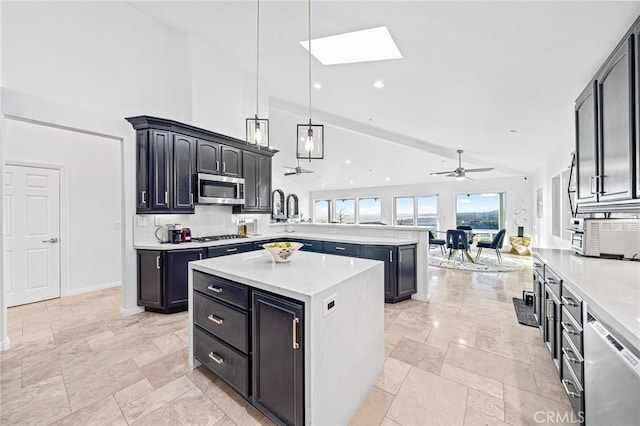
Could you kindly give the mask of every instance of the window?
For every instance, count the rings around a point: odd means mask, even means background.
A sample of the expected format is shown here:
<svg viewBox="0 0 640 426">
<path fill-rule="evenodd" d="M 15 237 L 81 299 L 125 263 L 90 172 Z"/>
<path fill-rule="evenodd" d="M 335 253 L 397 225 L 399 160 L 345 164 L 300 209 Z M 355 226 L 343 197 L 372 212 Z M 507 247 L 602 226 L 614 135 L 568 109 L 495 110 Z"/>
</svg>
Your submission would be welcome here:
<svg viewBox="0 0 640 426">
<path fill-rule="evenodd" d="M 316 200 L 314 204 L 314 219 L 315 223 L 330 223 L 330 200 Z"/>
<path fill-rule="evenodd" d="M 435 230 L 437 227 L 437 214 L 438 198 L 436 194 L 432 196 L 425 196 L 416 198 L 417 202 L 417 226 L 423 226 L 428 227 Z"/>
<path fill-rule="evenodd" d="M 355 223 L 355 199 L 335 199 L 335 216 L 334 220 L 339 223 Z"/>
<path fill-rule="evenodd" d="M 504 193 L 482 193 L 478 194 L 457 194 L 456 203 L 456 226 L 464 225 L 470 226 L 474 229 L 496 230 L 504 228 Z"/>
<path fill-rule="evenodd" d="M 396 225 L 405 226 L 414 226 L 414 197 L 396 197 L 395 200 L 395 219 Z"/>
<path fill-rule="evenodd" d="M 359 198 L 358 201 L 358 223 L 363 224 L 381 224 L 381 205 L 380 198 Z"/>
</svg>

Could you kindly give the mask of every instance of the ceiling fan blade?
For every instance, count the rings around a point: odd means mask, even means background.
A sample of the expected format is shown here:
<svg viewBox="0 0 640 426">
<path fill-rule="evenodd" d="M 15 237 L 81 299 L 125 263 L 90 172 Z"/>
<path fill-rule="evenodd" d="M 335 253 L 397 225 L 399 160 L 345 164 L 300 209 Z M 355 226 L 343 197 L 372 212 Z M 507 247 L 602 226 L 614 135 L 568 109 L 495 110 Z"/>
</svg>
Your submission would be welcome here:
<svg viewBox="0 0 640 426">
<path fill-rule="evenodd" d="M 486 172 L 494 170 L 494 168 L 477 168 L 473 169 L 465 169 L 465 172 Z"/>
<path fill-rule="evenodd" d="M 314 173 L 314 171 L 302 169 L 300 172 L 301 173 Z"/>
<path fill-rule="evenodd" d="M 455 171 L 446 171 L 442 172 L 438 172 L 430 173 L 431 176 L 445 175 L 453 173 L 455 173 Z"/>
<path fill-rule="evenodd" d="M 459 175 L 454 172 L 450 172 L 450 173 L 445 176 L 447 177 L 458 177 Z"/>
<path fill-rule="evenodd" d="M 296 166 L 281 166 L 287 169 L 295 170 L 296 168 Z"/>
<path fill-rule="evenodd" d="M 294 171 L 295 172 L 288 172 L 283 175 L 287 176 L 294 175 L 298 174 Z"/>
</svg>

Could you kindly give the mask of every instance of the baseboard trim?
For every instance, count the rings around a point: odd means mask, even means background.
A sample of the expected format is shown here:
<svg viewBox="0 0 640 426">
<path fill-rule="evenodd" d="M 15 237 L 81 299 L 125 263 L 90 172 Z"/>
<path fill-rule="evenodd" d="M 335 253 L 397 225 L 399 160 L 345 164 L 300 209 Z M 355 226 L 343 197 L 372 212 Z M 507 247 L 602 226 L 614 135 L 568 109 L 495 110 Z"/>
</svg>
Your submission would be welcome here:
<svg viewBox="0 0 640 426">
<path fill-rule="evenodd" d="M 5 351 L 9 349 L 10 347 L 10 339 L 7 335 L 7 339 L 0 343 L 0 351 Z"/>
<path fill-rule="evenodd" d="M 129 308 L 125 308 L 121 307 L 120 312 L 122 316 L 129 316 L 144 312 L 144 307 L 143 307 L 135 306 L 137 307 Z"/>
<path fill-rule="evenodd" d="M 117 287 L 121 286 L 121 280 L 116 282 L 112 282 L 101 284 L 95 286 L 78 289 L 69 290 L 63 297 L 72 296 L 90 292 L 104 289 Z"/>
<path fill-rule="evenodd" d="M 430 301 L 430 297 L 429 295 L 417 294 L 417 293 L 412 295 L 412 299 L 418 300 L 421 301 L 428 302 Z"/>
</svg>

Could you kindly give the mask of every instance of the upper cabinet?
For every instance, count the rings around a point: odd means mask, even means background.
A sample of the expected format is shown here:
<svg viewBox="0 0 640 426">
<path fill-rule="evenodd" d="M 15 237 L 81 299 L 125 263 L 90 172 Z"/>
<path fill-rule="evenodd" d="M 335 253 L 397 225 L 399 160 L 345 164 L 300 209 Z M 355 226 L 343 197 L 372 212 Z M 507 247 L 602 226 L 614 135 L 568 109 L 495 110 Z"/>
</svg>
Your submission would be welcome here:
<svg viewBox="0 0 640 426">
<path fill-rule="evenodd" d="M 136 165 L 137 171 L 136 210 L 138 214 L 153 213 L 195 213 L 196 186 L 196 173 L 203 173 L 244 178 L 247 204 L 242 208 L 234 205 L 234 211 L 239 210 L 255 213 L 271 213 L 271 158 L 278 151 L 264 147 L 258 148 L 247 144 L 243 141 L 175 121 L 145 116 L 126 118 L 136 130 Z M 248 158 L 248 164 L 243 164 L 243 158 Z"/>
<path fill-rule="evenodd" d="M 631 29 L 603 64 L 595 76 L 576 101 L 575 114 L 576 136 L 577 209 L 579 213 L 639 212 L 640 206 L 639 177 L 640 163 L 638 143 L 638 131 L 640 124 L 638 113 L 638 57 L 637 52 L 640 34 L 640 17 Z"/>
</svg>

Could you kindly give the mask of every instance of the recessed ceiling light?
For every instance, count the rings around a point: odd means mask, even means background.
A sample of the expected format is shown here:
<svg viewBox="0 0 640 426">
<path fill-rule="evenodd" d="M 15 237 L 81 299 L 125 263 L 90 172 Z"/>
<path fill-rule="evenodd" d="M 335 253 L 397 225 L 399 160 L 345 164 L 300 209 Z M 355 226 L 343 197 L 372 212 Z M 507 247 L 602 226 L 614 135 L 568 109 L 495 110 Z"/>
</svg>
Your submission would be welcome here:
<svg viewBox="0 0 640 426">
<path fill-rule="evenodd" d="M 320 185 L 323 187 L 325 187 L 325 184 L 323 183 Z"/>
<path fill-rule="evenodd" d="M 353 180 L 352 180 L 348 182 L 351 184 L 353 184 Z"/>
<path fill-rule="evenodd" d="M 347 33 L 326 37 L 316 39 L 312 39 L 312 55 L 324 65 L 332 65 L 365 62 L 395 59 L 401 59 L 402 57 L 387 28 L 383 26 L 375 28 Z M 309 40 L 299 42 L 305 49 L 309 50 Z"/>
<path fill-rule="evenodd" d="M 346 161 L 346 164 L 350 164 L 350 160 L 348 158 Z"/>
<path fill-rule="evenodd" d="M 313 84 L 313 87 L 316 89 L 321 89 L 322 87 L 321 83 L 317 82 Z"/>
<path fill-rule="evenodd" d="M 384 82 L 380 80 L 373 82 L 374 87 L 381 89 L 379 88 L 384 88 Z"/>
<path fill-rule="evenodd" d="M 391 179 L 388 177 L 386 177 L 385 180 L 388 181 Z"/>
</svg>

